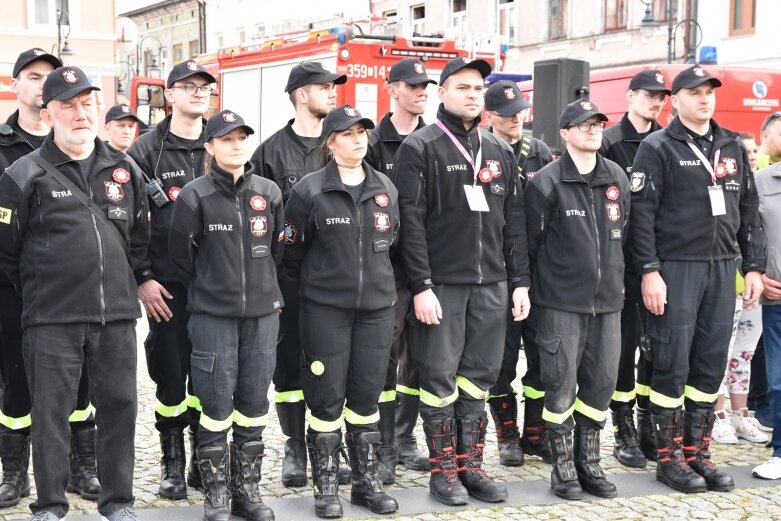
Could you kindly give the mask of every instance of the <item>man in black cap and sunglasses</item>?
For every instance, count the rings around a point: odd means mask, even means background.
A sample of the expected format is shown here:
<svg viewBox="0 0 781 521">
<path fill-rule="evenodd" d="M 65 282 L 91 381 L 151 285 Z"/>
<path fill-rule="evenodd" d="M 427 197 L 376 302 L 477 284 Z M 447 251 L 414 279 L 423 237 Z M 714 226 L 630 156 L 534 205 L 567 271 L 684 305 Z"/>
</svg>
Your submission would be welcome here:
<svg viewBox="0 0 781 521">
<path fill-rule="evenodd" d="M 196 61 L 188 60 L 174 66 L 167 79 L 165 95 L 172 112 L 153 129 L 140 137 L 128 148 L 128 153 L 142 169 L 147 188 L 151 221 L 151 240 L 146 257 L 147 266 L 139 283 L 139 297 L 146 311 L 150 331 L 145 341 L 148 373 L 156 385 L 155 427 L 159 432 L 162 452 L 159 496 L 170 499 L 186 499 L 188 485 L 199 489 L 201 484 L 196 455 L 196 434 L 200 419 L 200 406 L 193 392 L 190 365 L 192 346 L 187 333 L 189 314 L 186 308 L 187 294 L 185 286 L 180 283 L 169 254 L 168 239 L 174 204 L 183 185 L 206 173 L 203 131 L 207 123 L 204 119 L 216 79 Z M 184 429 L 189 426 L 190 464 L 185 475 Z"/>
<path fill-rule="evenodd" d="M 716 103 L 716 90 L 722 83 L 697 64 L 681 71 L 672 83 L 672 102 L 679 114 L 666 129 L 657 131 L 641 142 L 630 176 L 633 215 L 630 221 L 629 250 L 636 272 L 642 275 L 641 296 L 649 314 L 646 330 L 653 369 L 650 384 L 650 406 L 657 450 L 657 480 L 681 492 L 728 491 L 734 488 L 732 476 L 718 470 L 710 458 L 709 443 L 714 421 L 714 405 L 727 362 L 735 305 L 737 259 L 742 259 L 742 271 L 745 275 L 744 308 L 753 305 L 764 290 L 760 275 L 765 269 L 764 237 L 759 219 L 757 191 L 751 176 L 747 153 L 739 135 L 718 125 L 712 118 Z"/>
</svg>

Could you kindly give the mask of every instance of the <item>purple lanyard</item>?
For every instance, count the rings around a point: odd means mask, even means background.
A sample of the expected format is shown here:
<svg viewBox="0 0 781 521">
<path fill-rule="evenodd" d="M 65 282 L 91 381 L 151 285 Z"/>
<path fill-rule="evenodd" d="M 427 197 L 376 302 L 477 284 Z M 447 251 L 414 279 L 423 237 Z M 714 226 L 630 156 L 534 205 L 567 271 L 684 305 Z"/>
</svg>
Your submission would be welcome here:
<svg viewBox="0 0 781 521">
<path fill-rule="evenodd" d="M 475 165 L 480 165 L 482 156 L 482 136 L 479 129 L 477 131 L 479 146 L 475 159 L 473 160 L 471 156 L 463 146 L 441 120 L 437 119 L 436 124 L 449 138 L 462 155 L 473 168 L 474 175 L 473 184 L 476 185 L 478 176 L 478 169 Z"/>
</svg>

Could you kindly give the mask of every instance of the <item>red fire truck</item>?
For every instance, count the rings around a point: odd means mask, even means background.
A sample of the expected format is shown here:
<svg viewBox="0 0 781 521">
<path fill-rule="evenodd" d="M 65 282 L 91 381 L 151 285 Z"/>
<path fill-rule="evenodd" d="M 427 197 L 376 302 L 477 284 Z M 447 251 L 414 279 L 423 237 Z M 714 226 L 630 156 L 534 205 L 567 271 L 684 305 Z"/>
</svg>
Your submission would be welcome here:
<svg viewBox="0 0 781 521">
<path fill-rule="evenodd" d="M 241 114 L 249 125 L 256 129 L 253 145 L 257 145 L 285 124 L 295 113 L 284 89 L 290 70 L 301 61 L 319 61 L 328 69 L 348 76 L 347 84 L 337 87 L 337 104 L 351 103 L 366 117 L 376 121 L 393 108 L 385 86 L 390 67 L 399 60 L 408 57 L 417 57 L 425 63 L 428 75 L 437 81 L 446 62 L 460 56 L 487 59 L 499 71 L 505 54 L 497 36 L 474 37 L 469 49 L 458 47 L 454 41 L 437 37 L 404 37 L 384 34 L 386 25 L 381 17 L 332 27 L 278 35 L 235 47 L 222 49 L 216 53 L 198 56 L 196 60 L 218 79 L 217 90 L 212 98 L 212 111 L 229 108 Z M 130 101 L 144 121 L 153 124 L 164 116 L 163 79 L 134 78 L 131 86 Z M 425 118 L 431 122 L 439 102 L 432 88 Z"/>
</svg>

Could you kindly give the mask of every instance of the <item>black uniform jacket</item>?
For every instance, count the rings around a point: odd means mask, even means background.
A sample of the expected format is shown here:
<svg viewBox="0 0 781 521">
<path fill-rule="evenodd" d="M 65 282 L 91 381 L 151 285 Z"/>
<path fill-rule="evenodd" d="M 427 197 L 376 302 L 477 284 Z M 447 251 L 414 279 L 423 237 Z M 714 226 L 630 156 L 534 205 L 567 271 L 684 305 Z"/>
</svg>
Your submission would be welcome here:
<svg viewBox="0 0 781 521">
<path fill-rule="evenodd" d="M 364 162 L 363 167 L 366 174 L 362 196 L 357 204 L 342 182 L 335 162 L 331 161 L 323 168 L 304 177 L 293 189 L 285 209 L 286 245 L 283 265 L 291 277 L 300 281 L 300 295 L 315 302 L 345 309 L 378 310 L 394 305 L 396 297 L 394 278 L 388 252 L 398 236 L 399 226 L 397 191 L 388 178 Z"/>
<path fill-rule="evenodd" d="M 486 130 L 478 130 L 478 121 L 467 132 L 461 118 L 447 112 L 441 104 L 437 115 L 473 158 L 478 148 L 478 131 L 482 134 L 482 159 L 478 169 L 489 168 L 495 175 L 489 182 L 476 181 L 482 187 L 490 212 L 478 212 L 470 210 L 463 186 L 474 184 L 474 170 L 444 132 L 434 123 L 409 135 L 403 142 L 396 155 L 396 176 L 402 220 L 401 251 L 411 290 L 416 294 L 439 283 L 450 284 L 485 284 L 508 280 L 511 287 L 528 287 L 530 283 L 522 192 L 515 173 L 517 168 L 516 158 L 508 145 Z"/>
<path fill-rule="evenodd" d="M 713 143 L 709 161 L 713 162 L 717 151 L 720 159 L 714 168 L 722 171 L 723 177 L 715 179 L 722 189 L 726 207 L 726 215 L 713 217 L 708 189 L 713 183 L 711 175 L 688 144 L 692 140 L 677 117 L 668 128 L 655 132 L 642 142 L 634 162 L 631 176 L 633 217 L 630 223 L 629 248 L 638 274 L 661 270 L 661 260 L 710 261 L 743 258 L 743 271 L 765 271 L 765 238 L 760 226 L 757 191 L 751 176 L 746 151 L 738 134 L 720 127 L 715 121 L 711 120 Z"/>
<path fill-rule="evenodd" d="M 388 176 L 395 185 L 395 155 L 402 142 L 406 136 L 401 136 L 396 129 L 391 120 L 392 113 L 387 113 L 380 121 L 376 128 L 371 131 L 370 136 L 368 150 L 365 159 L 372 167 Z M 423 129 L 426 126 L 422 118 L 423 117 L 419 117 L 417 126 L 415 130 Z"/>
<path fill-rule="evenodd" d="M 282 297 L 277 283 L 276 265 L 282 258 L 284 235 L 284 222 L 281 192 L 273 182 L 254 175 L 252 166 L 248 163 L 248 168 L 235 184 L 231 174 L 214 165 L 210 173 L 187 184 L 180 193 L 174 206 L 169 243 L 171 261 L 180 273 L 182 283 L 188 286 L 188 311 L 223 317 L 243 318 L 263 316 L 282 307 Z"/>
<path fill-rule="evenodd" d="M 156 126 L 154 130 L 143 134 L 132 144 L 127 153 L 132 157 L 149 179 L 157 179 L 163 184 L 163 190 L 170 201 L 162 207 L 158 207 L 151 199 L 147 202 L 151 213 L 151 237 L 144 275 L 139 283 L 154 278 L 159 281 L 175 282 L 178 277 L 168 253 L 168 239 L 175 200 L 185 184 L 206 173 L 206 153 L 202 142 L 203 134 L 191 149 L 187 147 L 175 136 L 169 132 L 171 116 L 168 116 Z"/>
<path fill-rule="evenodd" d="M 292 127 L 294 120 L 291 119 L 288 124 L 268 138 L 257 148 L 250 161 L 254 164 L 256 174 L 276 182 L 282 192 L 283 201 L 287 201 L 293 186 L 307 174 L 320 168 L 319 148 L 323 141 L 322 135 L 311 148 L 304 144 L 295 133 Z"/>
<path fill-rule="evenodd" d="M 596 168 L 588 183 L 579 173 L 569 154 L 565 152 L 560 159 L 544 167 L 527 185 L 525 193 L 528 241 L 532 273 L 531 300 L 536 305 L 577 313 L 607 313 L 621 310 L 624 302 L 623 280 L 624 260 L 622 249 L 630 207 L 630 190 L 626 176 L 617 164 L 598 155 Z"/>
<path fill-rule="evenodd" d="M 602 156 L 615 162 L 621 166 L 629 177 L 633 163 L 642 139 L 628 118 L 628 114 L 626 112 L 619 123 L 610 127 L 604 131 L 602 142 L 599 152 Z M 651 123 L 651 132 L 657 131 L 663 128 L 656 122 Z"/>
<path fill-rule="evenodd" d="M 25 327 L 33 325 L 130 320 L 140 317 L 136 282 L 149 239 L 146 203 L 140 170 L 130 158 L 95 139 L 96 155 L 91 171 L 85 177 L 79 163 L 66 155 L 53 143 L 53 132 L 44 141 L 40 149 L 30 154 L 39 154 L 85 192 L 105 213 L 124 239 L 123 244 L 68 190 L 27 156 L 14 163 L 0 178 L 0 266 L 8 275 L 23 298 L 22 322 Z"/>
<path fill-rule="evenodd" d="M 523 137 L 511 146 L 518 162 L 518 172 L 521 177 L 521 181 L 523 186 L 531 179 L 532 179 L 541 168 L 553 161 L 552 154 L 548 146 L 542 141 L 529 135 L 524 132 Z"/>
</svg>

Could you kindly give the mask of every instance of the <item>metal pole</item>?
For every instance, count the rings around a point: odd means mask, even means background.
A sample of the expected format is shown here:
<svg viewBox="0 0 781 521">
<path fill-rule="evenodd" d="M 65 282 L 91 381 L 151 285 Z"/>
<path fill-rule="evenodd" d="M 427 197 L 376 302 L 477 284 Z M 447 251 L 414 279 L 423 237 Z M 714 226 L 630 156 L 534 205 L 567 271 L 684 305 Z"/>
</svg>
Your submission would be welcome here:
<svg viewBox="0 0 781 521">
<path fill-rule="evenodd" d="M 666 0 L 667 4 L 667 12 L 668 30 L 667 53 L 667 64 L 671 64 L 673 57 L 673 31 L 672 8 L 672 0 Z"/>
<path fill-rule="evenodd" d="M 61 10 L 57 8 L 56 12 L 57 18 L 57 27 L 58 31 L 57 38 L 57 56 L 60 61 L 62 61 L 61 58 Z"/>
</svg>

